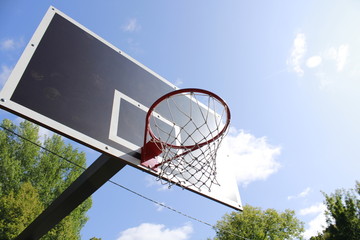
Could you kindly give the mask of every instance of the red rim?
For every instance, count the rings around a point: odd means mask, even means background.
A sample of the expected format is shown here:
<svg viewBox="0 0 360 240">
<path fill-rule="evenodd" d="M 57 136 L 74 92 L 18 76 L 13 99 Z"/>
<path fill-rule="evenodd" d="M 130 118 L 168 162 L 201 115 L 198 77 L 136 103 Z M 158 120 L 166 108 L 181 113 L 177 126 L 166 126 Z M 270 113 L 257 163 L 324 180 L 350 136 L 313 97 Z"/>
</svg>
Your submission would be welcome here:
<svg viewBox="0 0 360 240">
<path fill-rule="evenodd" d="M 225 101 L 222 99 L 217 95 L 209 91 L 201 89 L 193 88 L 185 88 L 187 89 L 182 89 L 171 92 L 161 97 L 156 101 L 155 101 L 149 109 L 149 110 L 146 117 L 145 134 L 144 139 L 144 146 L 146 145 L 147 141 L 147 132 L 154 139 L 172 148 L 179 149 L 197 149 L 216 140 L 217 139 L 225 133 L 230 123 L 230 120 L 231 116 L 229 108 Z M 153 111 L 156 107 L 158 105 L 165 99 L 178 94 L 185 93 L 187 92 L 190 93 L 200 93 L 208 95 L 213 97 L 221 103 L 226 111 L 227 120 L 221 131 L 216 136 L 209 140 L 201 143 L 192 145 L 184 146 L 180 146 L 174 145 L 164 142 L 157 138 L 151 129 L 150 124 L 150 119 Z"/>
</svg>

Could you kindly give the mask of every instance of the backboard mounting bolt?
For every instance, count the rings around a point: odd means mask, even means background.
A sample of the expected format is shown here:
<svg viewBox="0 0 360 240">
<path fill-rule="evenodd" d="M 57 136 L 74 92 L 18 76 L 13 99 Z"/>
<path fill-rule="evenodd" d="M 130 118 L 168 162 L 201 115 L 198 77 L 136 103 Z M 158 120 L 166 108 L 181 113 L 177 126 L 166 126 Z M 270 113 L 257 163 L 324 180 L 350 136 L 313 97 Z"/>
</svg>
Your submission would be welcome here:
<svg viewBox="0 0 360 240">
<path fill-rule="evenodd" d="M 1 102 L 5 102 L 7 101 L 3 98 L 1 98 Z"/>
<path fill-rule="evenodd" d="M 109 150 L 109 147 L 107 146 L 104 147 L 106 148 L 104 149 Z"/>
</svg>

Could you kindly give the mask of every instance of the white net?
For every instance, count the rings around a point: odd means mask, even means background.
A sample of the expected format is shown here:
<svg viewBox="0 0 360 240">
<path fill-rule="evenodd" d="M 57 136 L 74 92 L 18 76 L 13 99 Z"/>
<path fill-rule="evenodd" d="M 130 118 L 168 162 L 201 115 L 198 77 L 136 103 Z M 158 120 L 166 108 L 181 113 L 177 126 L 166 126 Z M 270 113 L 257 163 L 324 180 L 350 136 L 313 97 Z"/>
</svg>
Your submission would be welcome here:
<svg viewBox="0 0 360 240">
<path fill-rule="evenodd" d="M 210 191 L 213 184 L 219 185 L 216 176 L 216 154 L 222 140 L 226 133 L 230 115 L 227 105 L 216 97 L 205 93 L 195 92 L 186 92 L 170 96 L 162 101 L 154 108 L 149 121 L 151 130 L 152 140 L 160 149 L 161 153 L 158 157 L 160 171 L 159 178 L 162 183 L 171 185 L 175 183 L 181 186 L 192 186 L 196 188 L 200 191 L 205 188 Z M 167 179 L 166 183 L 160 179 Z"/>
</svg>

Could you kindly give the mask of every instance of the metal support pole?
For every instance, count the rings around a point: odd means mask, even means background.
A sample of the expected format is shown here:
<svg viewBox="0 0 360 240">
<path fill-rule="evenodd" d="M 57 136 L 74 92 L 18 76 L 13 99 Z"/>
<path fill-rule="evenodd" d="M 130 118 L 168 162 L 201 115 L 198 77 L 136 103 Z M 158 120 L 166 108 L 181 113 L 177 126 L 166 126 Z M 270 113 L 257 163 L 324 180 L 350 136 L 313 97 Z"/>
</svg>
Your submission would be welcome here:
<svg viewBox="0 0 360 240">
<path fill-rule="evenodd" d="M 109 155 L 102 154 L 97 160 L 74 181 L 60 196 L 53 201 L 51 205 L 47 208 L 25 229 L 14 240 L 36 240 L 40 238 L 50 230 L 84 201 L 126 165 L 122 160 Z"/>
</svg>

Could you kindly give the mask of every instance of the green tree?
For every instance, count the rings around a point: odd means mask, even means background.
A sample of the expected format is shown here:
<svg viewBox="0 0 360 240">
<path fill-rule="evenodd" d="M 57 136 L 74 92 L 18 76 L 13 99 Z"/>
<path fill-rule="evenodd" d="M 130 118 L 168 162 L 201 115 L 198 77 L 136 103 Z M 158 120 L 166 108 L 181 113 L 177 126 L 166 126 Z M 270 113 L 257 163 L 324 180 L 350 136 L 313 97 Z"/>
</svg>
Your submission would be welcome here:
<svg viewBox="0 0 360 240">
<path fill-rule="evenodd" d="M 0 198 L 0 233 L 1 239 L 12 239 L 18 235 L 37 215 L 40 214 L 43 209 L 43 206 L 39 199 L 38 193 L 36 189 L 28 182 L 21 184 L 20 190 L 16 192 L 12 191 L 7 195 Z"/>
<path fill-rule="evenodd" d="M 329 195 L 323 193 L 325 198 L 325 202 L 327 209 L 325 213 L 326 217 L 327 226 L 325 230 L 317 236 L 312 237 L 311 240 L 325 240 L 329 239 L 334 240 L 356 240 L 360 239 L 360 182 L 356 182 L 355 189 L 346 190 L 344 189 L 338 189 L 333 193 Z"/>
<path fill-rule="evenodd" d="M 85 167 L 86 161 L 85 154 L 75 149 L 69 144 L 65 144 L 63 140 L 59 135 L 55 135 L 48 137 L 41 143 L 39 133 L 39 127 L 27 121 L 21 122 L 18 126 L 6 119 L 1 123 L 0 136 L 0 239 L 10 239 L 18 234 L 33 220 L 82 173 L 82 169 L 43 149 L 44 148 L 48 149 L 69 160 L 80 166 Z M 91 206 L 91 199 L 89 198 L 58 224 L 47 234 L 40 239 L 45 240 L 80 239 L 80 231 L 87 220 L 86 212 Z"/>
<path fill-rule="evenodd" d="M 303 223 L 295 217 L 295 212 L 290 210 L 286 210 L 283 212 L 279 212 L 273 209 L 268 209 L 264 211 L 260 208 L 247 205 L 244 208 L 243 212 L 233 212 L 229 214 L 225 214 L 221 220 L 215 225 L 216 236 L 213 240 L 235 240 L 242 239 L 261 240 L 268 239 L 277 240 L 298 238 L 302 239 L 301 234 L 304 232 Z"/>
</svg>

